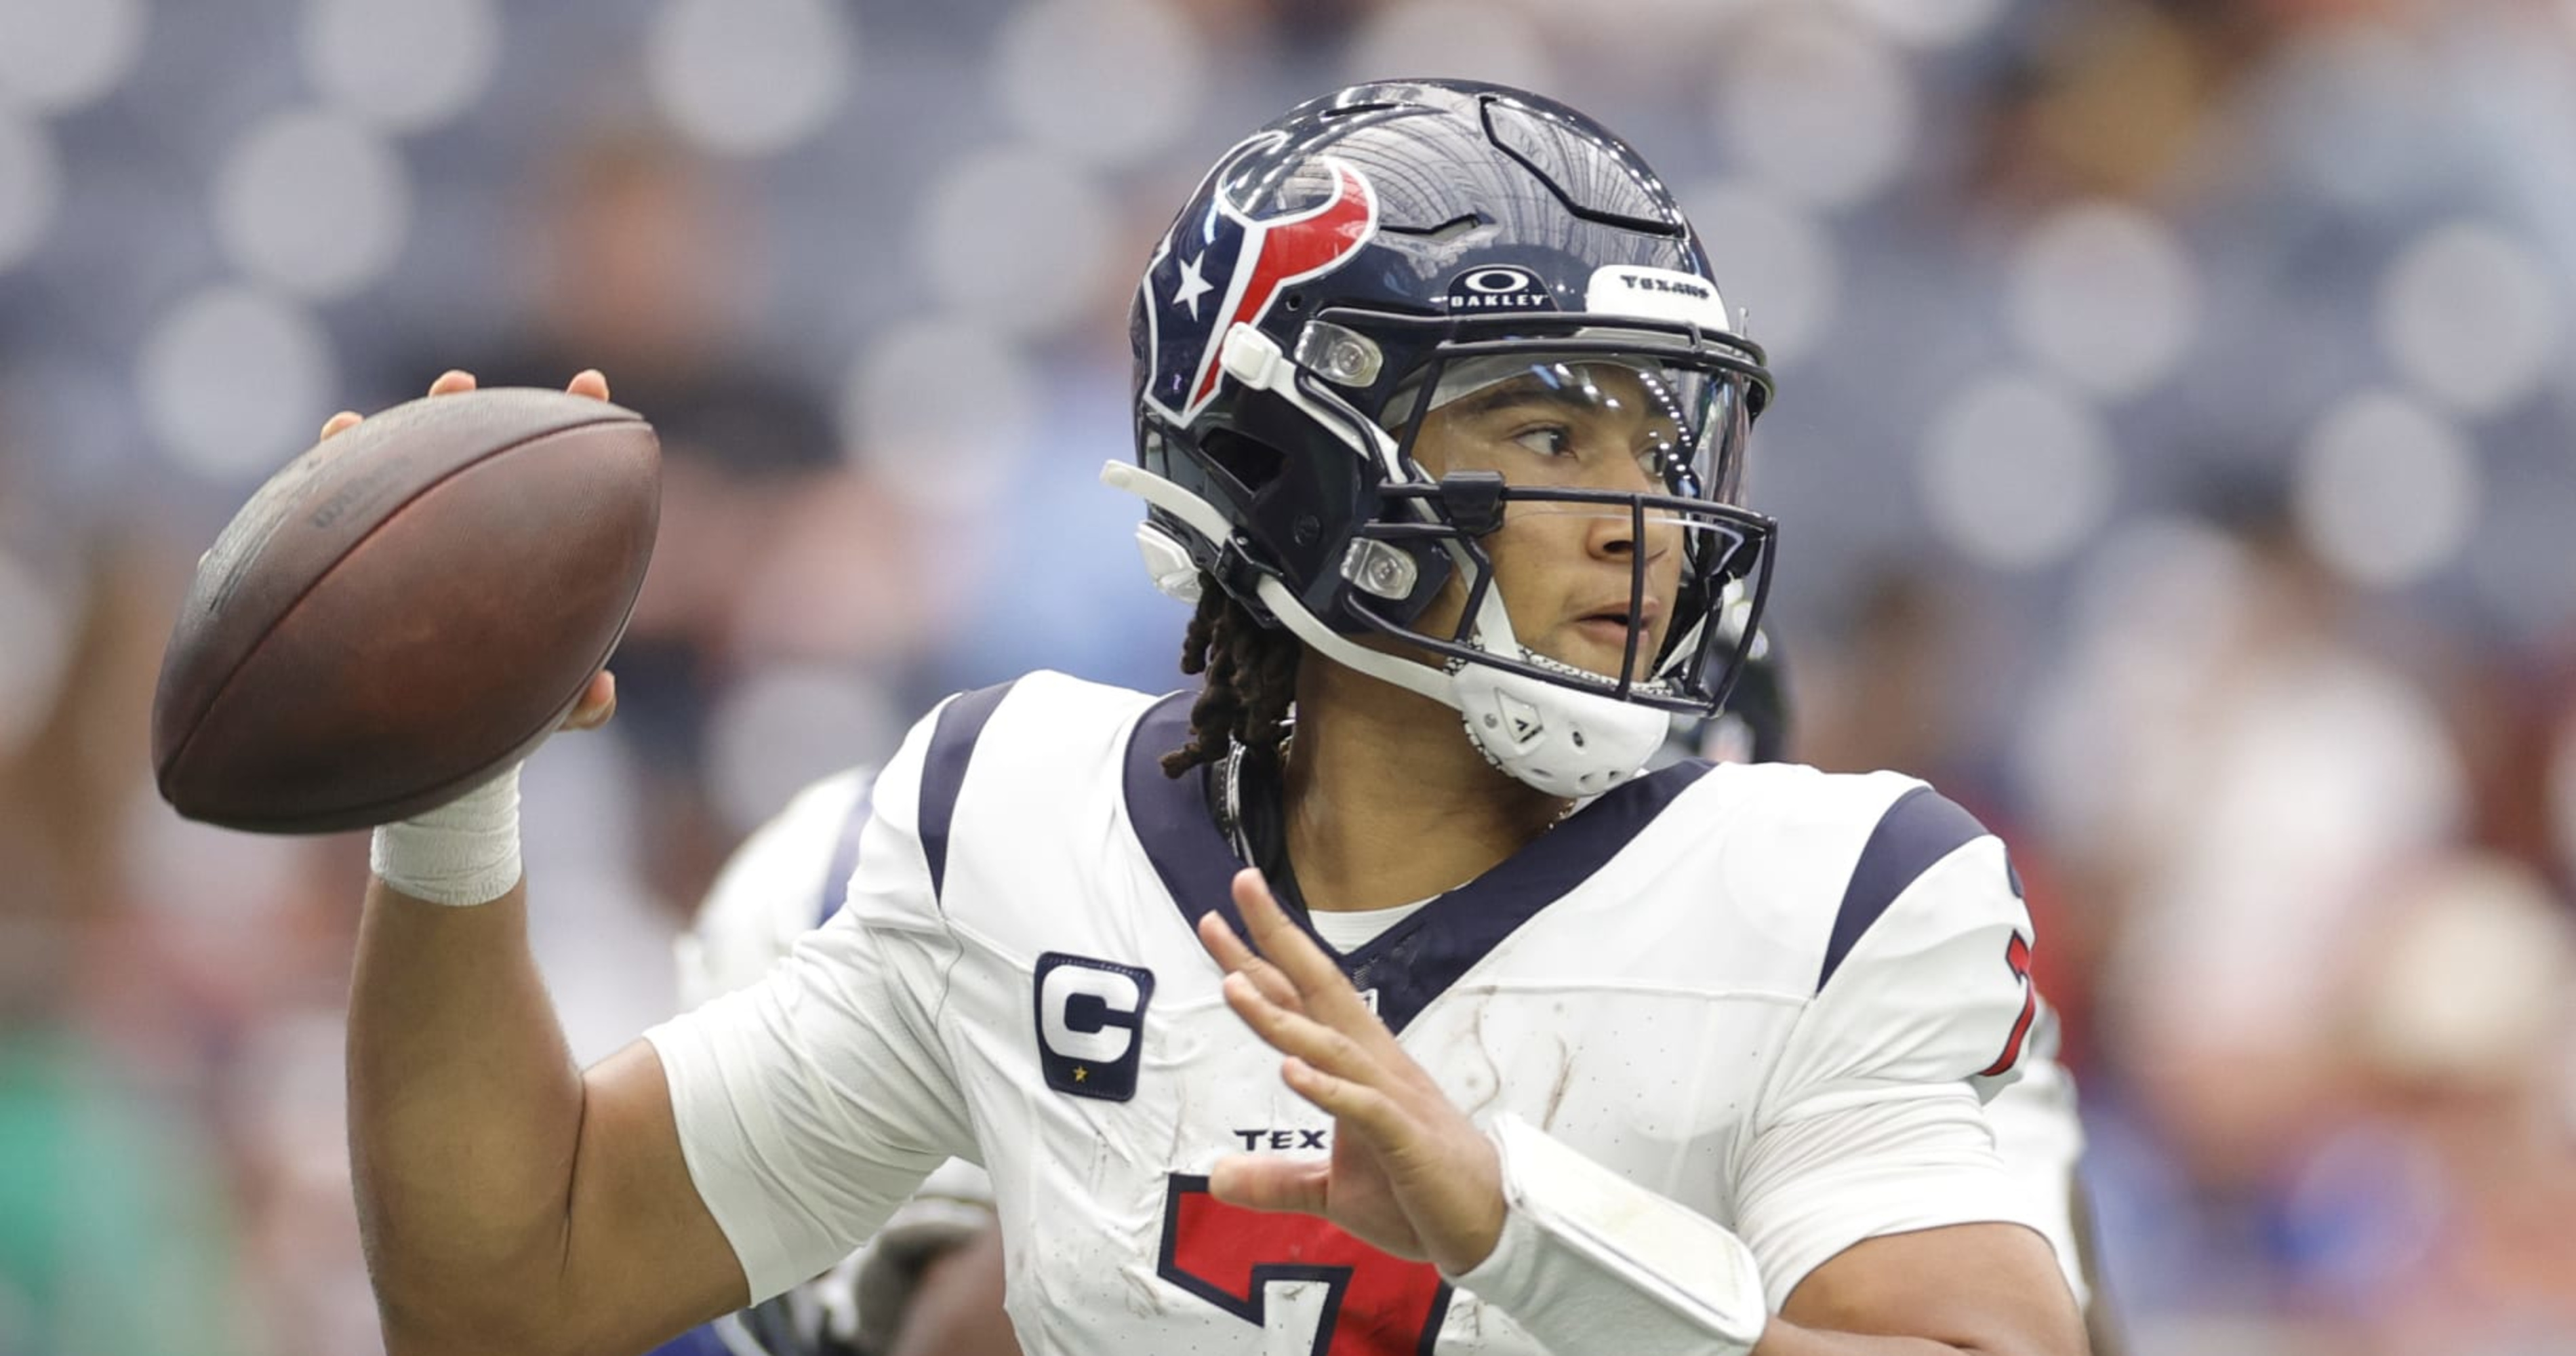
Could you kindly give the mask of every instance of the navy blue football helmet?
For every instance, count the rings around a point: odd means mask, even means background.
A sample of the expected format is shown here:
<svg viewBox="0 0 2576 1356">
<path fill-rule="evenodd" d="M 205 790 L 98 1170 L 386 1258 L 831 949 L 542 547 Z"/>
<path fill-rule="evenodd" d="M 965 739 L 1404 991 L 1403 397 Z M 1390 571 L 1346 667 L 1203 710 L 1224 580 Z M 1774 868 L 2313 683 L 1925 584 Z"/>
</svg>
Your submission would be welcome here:
<svg viewBox="0 0 2576 1356">
<path fill-rule="evenodd" d="M 1286 626 L 1323 655 L 1459 709 L 1471 738 L 1504 771 L 1556 795 L 1592 795 L 1636 773 L 1662 740 L 1668 714 L 1713 714 L 1742 662 L 1764 600 L 1775 525 L 1740 503 L 1748 430 L 1774 389 L 1760 348 L 1737 332 L 1700 243 L 1664 184 L 1627 145 L 1581 113 L 1542 97 L 1486 83 L 1414 81 L 1361 85 L 1302 105 L 1225 152 L 1153 251 L 1133 308 L 1137 465 L 1112 464 L 1103 478 L 1152 504 L 1138 538 L 1158 585 L 1191 598 L 1204 574 L 1265 623 Z M 1510 516 L 1538 512 L 1624 519 L 1631 544 L 1625 655 L 1617 673 L 1596 672 L 1532 651 L 1515 636 L 1483 544 Z M 1647 488 L 1512 483 L 1490 470 L 1431 473 L 1413 454 L 1431 412 L 1497 389 L 1644 412 L 1636 454 Z M 1649 600 L 1648 533 L 1683 544 L 1677 596 Z M 1454 625 L 1423 625 L 1434 601 L 1454 585 L 1463 597 Z M 1370 632 L 1398 638 L 1426 664 L 1350 642 Z M 1638 653 L 1653 609 L 1669 607 L 1658 654 Z"/>
</svg>

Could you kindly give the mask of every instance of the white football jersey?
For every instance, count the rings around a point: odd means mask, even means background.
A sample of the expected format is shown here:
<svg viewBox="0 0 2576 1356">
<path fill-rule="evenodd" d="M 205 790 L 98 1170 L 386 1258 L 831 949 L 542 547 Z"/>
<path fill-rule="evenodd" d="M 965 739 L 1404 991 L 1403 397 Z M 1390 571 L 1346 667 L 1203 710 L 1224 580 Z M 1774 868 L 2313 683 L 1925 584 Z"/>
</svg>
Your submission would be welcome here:
<svg viewBox="0 0 2576 1356">
<path fill-rule="evenodd" d="M 759 982 L 802 938 L 838 912 L 845 896 L 875 769 L 859 766 L 807 785 L 728 858 L 686 931 L 673 941 L 682 1011 Z M 990 1180 L 980 1167 L 953 1158 L 934 1171 L 859 1250 L 820 1275 L 750 1311 L 718 1320 L 713 1332 L 729 1351 L 821 1350 L 827 1334 L 837 1350 L 886 1351 L 920 1275 L 922 1257 L 946 1250 L 989 1227 L 993 1219 Z M 764 1328 L 796 1335 L 794 1342 L 764 1343 L 751 1334 Z"/>
<path fill-rule="evenodd" d="M 761 1298 L 811 1276 L 844 1255 L 951 1154 L 988 1167 L 1006 1237 L 1011 1319 L 1030 1353 L 1294 1352 L 1336 1356 L 1538 1352 L 1509 1315 L 1314 1218 L 1240 1211 L 1209 1196 L 1205 1174 L 1228 1152 L 1322 1153 L 1331 1121 L 1283 1086 L 1278 1057 L 1227 1008 L 1193 925 L 1210 908 L 1229 914 L 1235 858 L 1195 775 L 1168 779 L 1156 760 L 1187 741 L 1189 695 L 1153 698 L 1044 673 L 951 700 L 917 727 L 872 786 L 842 909 L 764 981 L 654 1029 L 692 1176 Z M 2061 1234 L 2003 1168 L 1981 1102 L 2014 1078 L 2038 1005 L 2027 979 L 2030 924 L 1999 840 L 1920 782 L 1893 774 L 1834 776 L 1795 766 L 1689 764 L 1656 771 L 1596 799 L 1507 861 L 1340 958 L 1411 1055 L 1479 1122 L 1508 1110 L 1597 1162 L 1736 1231 L 1753 1250 L 1775 1309 L 1812 1268 L 1861 1238 L 1998 1219 Z"/>
</svg>

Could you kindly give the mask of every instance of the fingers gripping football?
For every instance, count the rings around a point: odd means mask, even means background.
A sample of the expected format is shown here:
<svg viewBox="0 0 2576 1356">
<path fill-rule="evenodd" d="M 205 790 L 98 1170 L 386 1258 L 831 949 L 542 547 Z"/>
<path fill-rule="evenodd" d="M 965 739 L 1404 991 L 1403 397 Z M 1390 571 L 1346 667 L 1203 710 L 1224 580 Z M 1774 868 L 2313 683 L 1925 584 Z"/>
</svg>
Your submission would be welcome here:
<svg viewBox="0 0 2576 1356">
<path fill-rule="evenodd" d="M 614 674 L 604 670 L 594 675 L 560 728 L 571 730 L 599 729 L 613 717 L 616 705 Z M 568 393 L 602 401 L 611 399 L 610 387 L 603 373 L 591 367 L 576 374 L 565 387 Z M 478 377 L 463 369 L 448 369 L 433 381 L 426 394 L 433 396 L 446 396 L 478 389 Z M 342 410 L 331 416 L 320 429 L 319 438 L 326 440 L 358 426 L 366 417 L 356 411 Z"/>
</svg>

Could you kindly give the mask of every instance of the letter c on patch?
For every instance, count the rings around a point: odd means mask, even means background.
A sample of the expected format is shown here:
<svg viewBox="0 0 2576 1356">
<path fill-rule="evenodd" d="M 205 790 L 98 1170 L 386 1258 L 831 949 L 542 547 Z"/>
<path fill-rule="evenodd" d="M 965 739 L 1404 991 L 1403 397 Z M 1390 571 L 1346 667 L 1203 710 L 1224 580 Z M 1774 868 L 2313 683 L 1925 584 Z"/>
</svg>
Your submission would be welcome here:
<svg viewBox="0 0 2576 1356">
<path fill-rule="evenodd" d="M 1034 1002 L 1040 1064 L 1050 1087 L 1066 1094 L 1122 1102 L 1132 1097 L 1141 1056 L 1144 1016 L 1155 981 L 1151 970 L 1050 951 L 1039 957 L 1035 972 Z"/>
<path fill-rule="evenodd" d="M 1132 1022 L 1140 1007 L 1141 987 L 1128 975 L 1076 965 L 1060 965 L 1048 971 L 1040 983 L 1041 1028 L 1050 1051 L 1069 1058 L 1112 1062 L 1124 1056 L 1134 1042 Z M 1129 1019 L 1118 1027 L 1108 1025 L 1113 1016 Z"/>
</svg>

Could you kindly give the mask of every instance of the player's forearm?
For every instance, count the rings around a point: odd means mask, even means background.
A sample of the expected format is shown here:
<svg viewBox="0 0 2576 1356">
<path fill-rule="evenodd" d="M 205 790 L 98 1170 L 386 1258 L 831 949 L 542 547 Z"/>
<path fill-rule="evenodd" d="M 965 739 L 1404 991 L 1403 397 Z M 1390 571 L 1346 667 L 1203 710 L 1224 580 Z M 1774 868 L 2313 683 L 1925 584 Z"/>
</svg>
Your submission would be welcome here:
<svg viewBox="0 0 2576 1356">
<path fill-rule="evenodd" d="M 370 1272 L 394 1349 L 438 1350 L 439 1334 L 474 1330 L 486 1339 L 544 1318 L 550 1306 L 543 1286 L 561 1276 L 568 1199 L 583 1108 L 583 1087 L 527 945 L 525 886 L 485 905 L 449 908 L 405 897 L 378 880 L 370 883 L 360 933 L 349 1026 L 350 1127 L 354 1186 Z"/>
</svg>

